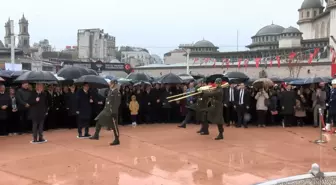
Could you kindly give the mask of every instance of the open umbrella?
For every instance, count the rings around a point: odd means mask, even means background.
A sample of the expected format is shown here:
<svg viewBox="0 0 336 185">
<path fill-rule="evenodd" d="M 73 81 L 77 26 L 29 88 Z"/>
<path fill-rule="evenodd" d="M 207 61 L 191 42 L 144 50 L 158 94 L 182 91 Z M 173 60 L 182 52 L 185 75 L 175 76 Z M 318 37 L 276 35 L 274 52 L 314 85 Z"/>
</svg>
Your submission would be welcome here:
<svg viewBox="0 0 336 185">
<path fill-rule="evenodd" d="M 252 85 L 255 87 L 260 88 L 266 87 L 270 87 L 274 85 L 273 81 L 267 78 L 261 78 L 259 79 L 255 81 L 254 81 Z"/>
<path fill-rule="evenodd" d="M 151 77 L 148 75 L 144 73 L 133 73 L 129 74 L 126 78 L 126 79 L 130 79 L 133 82 L 145 81 L 149 82 L 152 81 Z"/>
<path fill-rule="evenodd" d="M 214 83 L 217 78 L 221 78 L 223 80 L 221 81 L 229 82 L 229 79 L 222 74 L 214 74 L 212 75 L 211 75 L 207 77 L 206 78 L 206 83 Z"/>
<path fill-rule="evenodd" d="M 303 79 L 299 80 L 295 80 L 288 83 L 291 85 L 302 85 L 313 84 L 322 82 L 326 82 L 324 78 L 318 77 L 311 77 Z"/>
<path fill-rule="evenodd" d="M 38 83 L 44 83 L 57 82 L 58 80 L 51 72 L 43 71 L 30 71 L 23 73 L 23 74 L 16 78 L 15 82 L 21 82 Z"/>
<path fill-rule="evenodd" d="M 142 81 L 135 83 L 134 86 L 143 85 L 151 85 L 151 83 L 149 82 L 143 81 Z"/>
<path fill-rule="evenodd" d="M 278 77 L 270 77 L 269 79 L 275 83 L 279 83 L 284 82 L 283 79 L 282 79 Z"/>
<path fill-rule="evenodd" d="M 132 81 L 129 79 L 124 78 L 120 78 L 116 81 L 118 81 L 118 84 L 123 85 L 128 85 L 132 84 Z"/>
<path fill-rule="evenodd" d="M 82 85 L 86 83 L 93 87 L 98 88 L 107 88 L 109 85 L 107 81 L 102 77 L 94 75 L 85 75 L 81 77 L 74 81 L 74 84 L 78 85 Z"/>
<path fill-rule="evenodd" d="M 167 84 L 179 84 L 183 83 L 183 80 L 178 76 L 172 73 L 168 73 L 170 74 L 167 74 L 161 77 L 159 81 L 162 83 Z"/>
<path fill-rule="evenodd" d="M 184 83 L 188 83 L 195 80 L 191 75 L 185 74 L 179 74 L 181 75 L 177 75 L 183 80 Z"/>
<path fill-rule="evenodd" d="M 249 78 L 247 75 L 241 72 L 227 72 L 223 74 L 225 75 L 224 76 L 230 79 L 245 79 L 247 81 Z"/>
<path fill-rule="evenodd" d="M 4 79 L 0 77 L 0 82 L 4 82 L 5 80 Z"/>
<path fill-rule="evenodd" d="M 285 82 L 290 82 L 298 80 L 301 80 L 301 78 L 287 77 L 282 80 Z"/>
<path fill-rule="evenodd" d="M 28 71 L 25 70 L 19 71 L 3 70 L 1 70 L 0 73 L 0 77 L 7 78 L 16 78 L 22 74 Z"/>
<path fill-rule="evenodd" d="M 57 76 L 62 77 L 67 80 L 72 80 L 80 78 L 80 77 L 85 75 L 89 75 L 89 71 L 87 69 L 80 67 L 76 66 L 72 66 L 70 67 L 66 67 L 62 68 L 59 72 L 58 70 Z"/>
<path fill-rule="evenodd" d="M 85 69 L 88 71 L 89 75 L 94 75 L 99 76 L 99 75 L 95 70 L 91 69 Z"/>
</svg>

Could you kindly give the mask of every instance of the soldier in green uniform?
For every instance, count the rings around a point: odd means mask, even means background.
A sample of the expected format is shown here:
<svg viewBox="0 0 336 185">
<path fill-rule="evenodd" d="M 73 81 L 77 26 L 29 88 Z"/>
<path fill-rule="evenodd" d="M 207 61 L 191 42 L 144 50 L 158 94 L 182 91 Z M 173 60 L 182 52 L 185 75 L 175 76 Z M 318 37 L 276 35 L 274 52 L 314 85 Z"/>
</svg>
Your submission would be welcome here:
<svg viewBox="0 0 336 185">
<path fill-rule="evenodd" d="M 203 97 L 206 97 L 210 98 L 210 106 L 209 108 L 207 103 L 207 119 L 202 127 L 203 131 L 205 130 L 208 132 L 208 121 L 212 123 L 218 124 L 217 125 L 219 133 L 215 140 L 220 140 L 224 139 L 223 132 L 224 132 L 223 123 L 224 125 L 224 120 L 222 112 L 223 112 L 223 108 L 222 104 L 223 100 L 223 90 L 221 86 L 222 84 L 222 79 L 218 78 L 215 80 L 216 86 L 216 88 L 210 91 L 205 90 L 204 92 L 203 90 Z"/>
<path fill-rule="evenodd" d="M 113 78 L 110 82 L 110 89 L 108 93 L 107 97 L 105 101 L 105 107 L 95 119 L 97 121 L 96 124 L 96 129 L 95 134 L 89 139 L 95 140 L 99 140 L 99 134 L 102 126 L 113 129 L 115 139 L 114 140 L 110 145 L 119 145 L 120 143 L 119 139 L 118 118 L 118 112 L 121 101 L 121 95 L 118 88 L 117 87 L 117 80 Z"/>
</svg>

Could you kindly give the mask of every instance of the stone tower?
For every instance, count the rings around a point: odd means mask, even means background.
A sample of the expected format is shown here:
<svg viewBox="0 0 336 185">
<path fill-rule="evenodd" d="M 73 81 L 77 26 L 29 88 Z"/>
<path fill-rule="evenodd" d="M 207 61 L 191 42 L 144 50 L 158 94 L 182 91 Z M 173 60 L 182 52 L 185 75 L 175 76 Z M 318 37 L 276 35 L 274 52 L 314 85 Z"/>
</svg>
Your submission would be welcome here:
<svg viewBox="0 0 336 185">
<path fill-rule="evenodd" d="M 28 21 L 25 17 L 24 14 L 21 19 L 19 21 L 19 33 L 18 38 L 19 42 L 17 47 L 25 50 L 30 48 L 30 36 L 28 30 L 28 25 L 29 25 Z"/>
<path fill-rule="evenodd" d="M 10 17 L 7 22 L 5 24 L 5 35 L 4 40 L 5 44 L 4 42 L 5 47 L 10 47 L 11 41 L 11 37 L 13 33 L 11 29 L 11 22 Z"/>
<path fill-rule="evenodd" d="M 326 0 L 327 6 L 327 10 L 331 12 L 330 13 L 329 31 L 330 37 L 329 35 L 327 36 L 331 38 L 330 39 L 329 43 L 332 47 L 336 48 L 336 42 L 335 44 L 336 34 L 336 0 Z"/>
</svg>

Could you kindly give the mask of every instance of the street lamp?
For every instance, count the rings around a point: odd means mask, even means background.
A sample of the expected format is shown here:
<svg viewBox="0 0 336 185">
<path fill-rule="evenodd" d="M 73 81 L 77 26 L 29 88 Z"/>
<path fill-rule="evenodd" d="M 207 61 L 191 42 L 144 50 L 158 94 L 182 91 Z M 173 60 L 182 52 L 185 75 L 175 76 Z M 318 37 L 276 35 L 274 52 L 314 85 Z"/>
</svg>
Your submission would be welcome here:
<svg viewBox="0 0 336 185">
<path fill-rule="evenodd" d="M 186 74 L 189 74 L 189 57 L 191 49 L 187 49 L 185 50 L 187 54 L 186 59 Z"/>
</svg>

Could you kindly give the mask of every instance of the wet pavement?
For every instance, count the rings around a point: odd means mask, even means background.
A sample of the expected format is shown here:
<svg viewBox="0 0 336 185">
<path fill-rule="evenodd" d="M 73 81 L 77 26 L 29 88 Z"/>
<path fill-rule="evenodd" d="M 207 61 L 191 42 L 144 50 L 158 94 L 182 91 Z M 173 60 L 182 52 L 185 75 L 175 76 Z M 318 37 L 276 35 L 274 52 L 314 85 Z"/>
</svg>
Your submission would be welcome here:
<svg viewBox="0 0 336 185">
<path fill-rule="evenodd" d="M 140 126 L 134 128 L 130 126 L 120 127 L 121 137 L 121 146 L 109 146 L 108 143 L 112 141 L 112 132 L 103 131 L 99 141 L 94 141 L 76 138 L 76 129 L 70 130 L 61 130 L 49 131 L 45 133 L 47 143 L 34 145 L 29 143 L 31 135 L 0 137 L 0 185 L 7 185 L 247 185 L 265 181 L 271 179 L 307 173 L 313 163 L 318 163 L 323 171 L 336 171 L 336 151 L 332 149 L 336 144 L 336 135 L 327 135 L 328 144 L 319 145 L 309 142 L 318 139 L 318 130 L 310 127 L 298 128 L 283 128 L 279 127 L 261 128 L 225 128 L 225 140 L 221 141 L 213 140 L 217 133 L 215 126 L 211 125 L 210 136 L 202 136 L 195 134 L 199 126 L 191 125 L 186 129 L 179 129 L 174 125 L 157 124 Z"/>
</svg>

